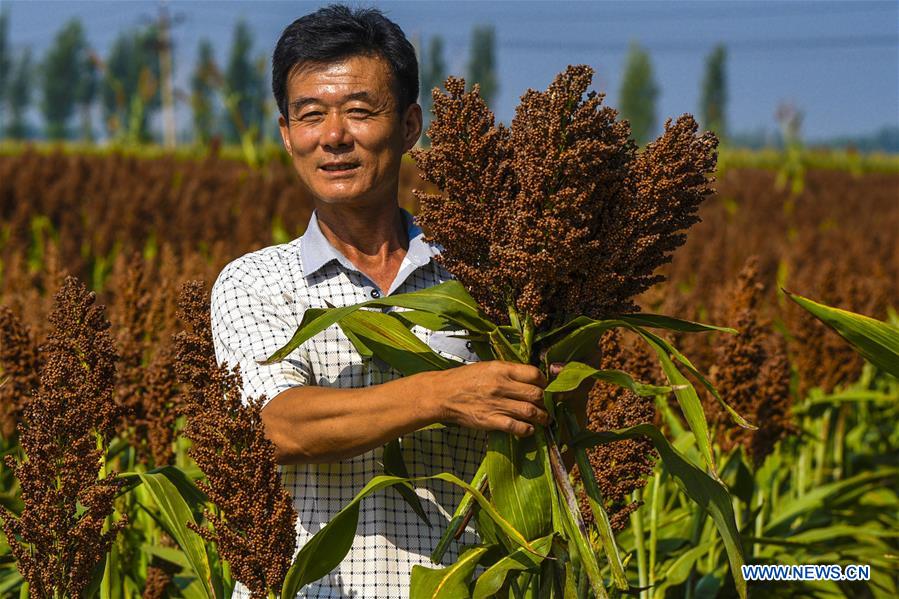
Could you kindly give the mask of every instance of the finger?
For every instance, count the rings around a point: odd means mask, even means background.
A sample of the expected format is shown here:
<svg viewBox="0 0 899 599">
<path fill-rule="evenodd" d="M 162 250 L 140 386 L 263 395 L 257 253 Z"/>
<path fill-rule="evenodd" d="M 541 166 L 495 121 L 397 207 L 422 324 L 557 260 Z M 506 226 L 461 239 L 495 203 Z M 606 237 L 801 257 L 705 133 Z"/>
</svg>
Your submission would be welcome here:
<svg viewBox="0 0 899 599">
<path fill-rule="evenodd" d="M 504 362 L 503 364 L 506 368 L 506 376 L 512 380 L 519 382 L 537 386 L 543 388 L 547 386 L 548 382 L 545 376 L 537 367 L 526 364 L 518 364 L 510 362 Z"/>
<path fill-rule="evenodd" d="M 514 419 L 514 418 L 498 416 L 494 420 L 490 429 L 504 432 L 508 432 L 518 437 L 525 437 L 530 435 L 534 432 L 534 428 L 531 424 Z"/>
<path fill-rule="evenodd" d="M 511 382 L 501 390 L 503 397 L 519 401 L 528 402 L 532 404 L 543 405 L 544 389 L 538 386 L 516 382 Z"/>
<path fill-rule="evenodd" d="M 520 402 L 507 402 L 508 406 L 503 406 L 507 414 L 517 419 L 529 422 L 533 424 L 547 425 L 549 421 L 549 416 L 546 410 L 532 403 Z"/>
</svg>

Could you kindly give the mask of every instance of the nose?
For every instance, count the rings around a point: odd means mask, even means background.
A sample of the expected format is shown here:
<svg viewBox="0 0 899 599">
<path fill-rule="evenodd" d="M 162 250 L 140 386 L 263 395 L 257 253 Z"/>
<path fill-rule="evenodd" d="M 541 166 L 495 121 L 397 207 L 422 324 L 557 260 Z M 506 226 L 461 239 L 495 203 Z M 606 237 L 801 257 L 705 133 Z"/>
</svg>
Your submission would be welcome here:
<svg viewBox="0 0 899 599">
<path fill-rule="evenodd" d="M 331 111 L 327 116 L 323 125 L 322 138 L 322 144 L 325 150 L 334 151 L 344 150 L 351 146 L 353 141 L 352 137 L 341 114 L 336 111 Z"/>
</svg>

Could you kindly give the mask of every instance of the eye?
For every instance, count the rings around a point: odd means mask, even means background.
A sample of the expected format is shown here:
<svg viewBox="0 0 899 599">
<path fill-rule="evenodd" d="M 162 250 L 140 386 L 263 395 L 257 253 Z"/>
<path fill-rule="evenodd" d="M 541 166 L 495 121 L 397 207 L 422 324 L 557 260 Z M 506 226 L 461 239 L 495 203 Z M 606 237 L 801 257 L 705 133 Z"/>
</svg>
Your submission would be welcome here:
<svg viewBox="0 0 899 599">
<path fill-rule="evenodd" d="M 297 118 L 300 120 L 306 121 L 317 120 L 322 117 L 323 113 L 321 111 L 311 110 L 312 111 L 307 111 L 300 114 Z"/>
<path fill-rule="evenodd" d="M 356 107 L 348 109 L 348 113 L 354 116 L 359 117 L 364 117 L 370 115 L 371 111 L 367 109 L 363 108 Z"/>
</svg>

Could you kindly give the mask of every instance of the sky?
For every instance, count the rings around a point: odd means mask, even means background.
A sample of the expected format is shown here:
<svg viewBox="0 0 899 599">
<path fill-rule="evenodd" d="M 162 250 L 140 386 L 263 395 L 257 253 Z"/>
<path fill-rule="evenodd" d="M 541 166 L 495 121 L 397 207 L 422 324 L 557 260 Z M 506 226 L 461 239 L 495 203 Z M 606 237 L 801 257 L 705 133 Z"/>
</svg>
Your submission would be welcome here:
<svg viewBox="0 0 899 599">
<path fill-rule="evenodd" d="M 731 132 L 776 131 L 775 111 L 780 103 L 791 103 L 804 112 L 803 135 L 809 139 L 866 134 L 885 126 L 899 126 L 899 1 L 838 1 L 762 2 L 757 0 L 545 2 L 496 1 L 464 2 L 409 2 L 350 2 L 354 6 L 377 6 L 425 47 L 431 36 L 443 36 L 449 73 L 465 76 L 470 32 L 475 25 L 494 24 L 498 40 L 497 54 L 500 89 L 493 108 L 500 120 L 510 121 L 520 95 L 528 88 L 542 89 L 569 64 L 587 64 L 595 68 L 594 89 L 607 94 L 606 102 L 615 107 L 628 45 L 635 40 L 649 51 L 660 91 L 658 106 L 659 123 L 687 112 L 697 114 L 705 57 L 718 42 L 728 47 L 728 118 Z M 235 21 L 245 18 L 255 37 L 254 54 L 269 56 L 282 30 L 294 19 L 328 2 L 266 1 L 171 1 L 165 5 L 177 22 L 173 29 L 176 87 L 186 91 L 200 38 L 212 41 L 220 65 L 226 61 Z M 80 17 L 93 47 L 103 56 L 119 32 L 148 22 L 159 14 L 159 1 L 46 1 L 0 0 L 0 6 L 10 12 L 10 37 L 14 51 L 30 46 L 37 57 L 43 54 L 58 29 L 70 18 Z M 187 106 L 178 109 L 179 126 L 188 126 Z"/>
</svg>

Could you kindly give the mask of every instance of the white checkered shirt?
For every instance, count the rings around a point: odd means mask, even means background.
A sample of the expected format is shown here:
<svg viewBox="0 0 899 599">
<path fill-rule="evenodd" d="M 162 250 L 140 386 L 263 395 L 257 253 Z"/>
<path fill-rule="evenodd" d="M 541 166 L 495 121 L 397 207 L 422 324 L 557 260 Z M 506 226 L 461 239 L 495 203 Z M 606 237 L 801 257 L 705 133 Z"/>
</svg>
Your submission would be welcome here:
<svg viewBox="0 0 899 599">
<path fill-rule="evenodd" d="M 400 374 L 379 360 L 362 358 L 336 324 L 302 345 L 281 363 L 265 366 L 256 363 L 287 343 L 299 324 L 307 307 L 349 306 L 376 297 L 383 292 L 325 239 L 314 214 L 304 235 L 293 241 L 246 254 L 224 267 L 213 288 L 211 302 L 212 329 L 217 361 L 241 367 L 245 398 L 264 395 L 270 399 L 289 388 L 303 384 L 342 388 L 366 387 L 398 378 Z M 305 588 L 298 596 L 313 598 L 408 598 L 410 572 L 415 563 L 435 567 L 428 559 L 463 492 L 445 483 L 436 481 L 416 489 L 433 528 L 424 524 L 394 489 L 383 490 L 363 500 L 355 539 L 347 557 L 332 573 Z M 298 548 L 326 523 L 373 477 L 384 473 L 380 448 L 338 463 L 285 466 L 281 469 L 283 483 L 293 494 L 297 517 Z M 402 451 L 410 476 L 425 476 L 449 470 L 464 480 L 470 480 L 484 454 L 485 434 L 456 427 L 416 432 L 401 439 Z M 388 295 L 424 289 L 452 278 L 450 274 L 433 260 L 438 248 L 428 244 L 408 213 L 404 211 L 410 246 Z M 443 356 L 465 362 L 478 360 L 461 339 L 415 326 L 413 332 Z M 249 597 L 247 590 L 238 584 L 233 597 Z M 461 540 L 464 544 L 478 541 L 470 530 Z M 456 559 L 455 543 L 445 558 L 447 563 Z M 398 403 L 409 399 L 397 396 Z"/>
</svg>

